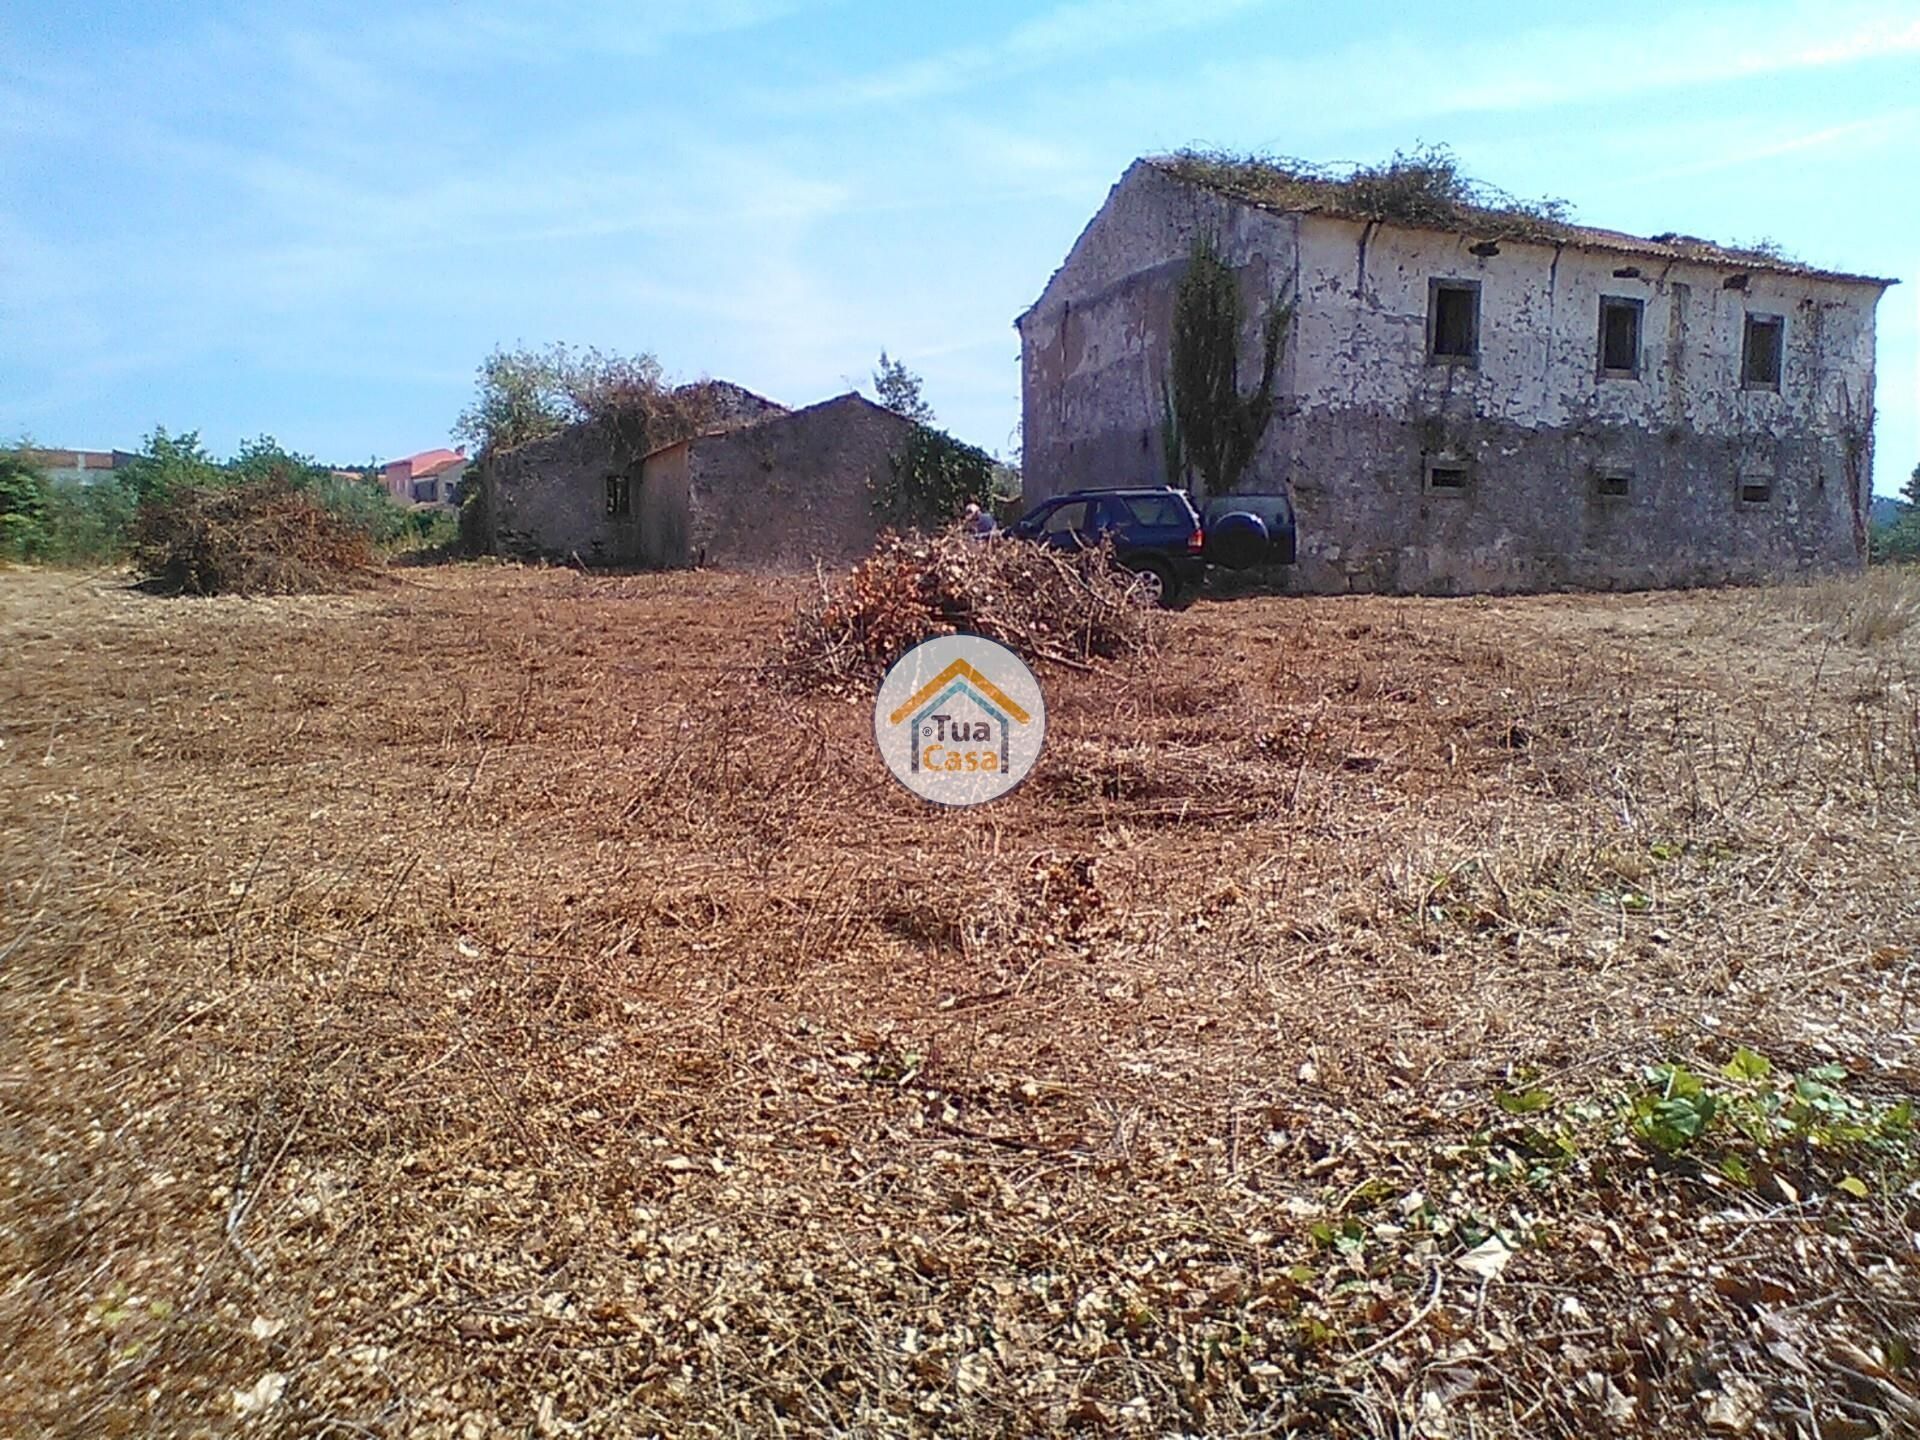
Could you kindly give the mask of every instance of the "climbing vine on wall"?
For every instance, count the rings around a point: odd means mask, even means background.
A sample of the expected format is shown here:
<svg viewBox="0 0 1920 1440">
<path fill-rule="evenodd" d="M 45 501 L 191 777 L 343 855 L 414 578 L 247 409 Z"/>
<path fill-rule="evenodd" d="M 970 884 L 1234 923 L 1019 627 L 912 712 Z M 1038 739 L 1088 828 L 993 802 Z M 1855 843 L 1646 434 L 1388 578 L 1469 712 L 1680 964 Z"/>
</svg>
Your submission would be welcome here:
<svg viewBox="0 0 1920 1440">
<path fill-rule="evenodd" d="M 1272 418 L 1279 357 L 1294 312 L 1291 300 L 1283 294 L 1270 301 L 1261 322 L 1261 364 L 1258 382 L 1250 392 L 1242 395 L 1239 370 L 1241 333 L 1247 317 L 1238 282 L 1212 237 L 1203 235 L 1195 240 L 1175 300 L 1168 374 L 1163 393 L 1162 438 L 1170 483 L 1184 484 L 1203 497 L 1231 492 L 1250 463 Z"/>
<path fill-rule="evenodd" d="M 957 518 L 968 503 L 984 505 L 990 502 L 995 466 L 991 455 L 927 424 L 915 424 L 900 451 L 890 458 L 888 476 L 874 488 L 874 509 L 888 523 L 908 528 L 928 529 L 942 526 Z"/>
</svg>

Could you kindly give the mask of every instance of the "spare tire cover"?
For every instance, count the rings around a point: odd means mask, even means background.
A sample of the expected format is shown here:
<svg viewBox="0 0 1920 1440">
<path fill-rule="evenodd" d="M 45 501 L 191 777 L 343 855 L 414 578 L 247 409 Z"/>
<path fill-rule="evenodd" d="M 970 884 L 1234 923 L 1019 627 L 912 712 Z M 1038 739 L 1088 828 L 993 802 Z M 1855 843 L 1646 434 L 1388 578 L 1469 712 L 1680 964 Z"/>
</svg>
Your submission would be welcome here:
<svg viewBox="0 0 1920 1440">
<path fill-rule="evenodd" d="M 1207 529 L 1205 539 L 1205 555 L 1210 562 L 1228 569 L 1245 569 L 1260 563 L 1267 555 L 1270 544 L 1269 530 L 1265 522 L 1259 515 L 1246 511 L 1235 511 L 1218 517 Z"/>
</svg>

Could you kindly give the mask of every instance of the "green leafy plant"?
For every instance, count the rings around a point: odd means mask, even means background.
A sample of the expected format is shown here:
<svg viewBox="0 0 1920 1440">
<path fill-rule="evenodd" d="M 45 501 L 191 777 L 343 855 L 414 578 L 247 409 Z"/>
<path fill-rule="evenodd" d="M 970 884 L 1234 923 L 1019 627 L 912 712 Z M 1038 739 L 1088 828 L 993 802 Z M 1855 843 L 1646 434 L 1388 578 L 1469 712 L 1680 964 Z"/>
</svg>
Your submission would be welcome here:
<svg viewBox="0 0 1920 1440">
<path fill-rule="evenodd" d="M 45 476 L 29 455 L 21 452 L 0 453 L 0 559 L 20 560 L 38 558 L 45 548 L 49 539 L 48 524 L 49 485 Z"/>
<path fill-rule="evenodd" d="M 1690 1147 L 1704 1136 L 1718 1109 L 1718 1098 L 1708 1091 L 1704 1082 L 1684 1065 L 1665 1064 L 1651 1068 L 1648 1074 L 1650 1088 L 1635 1096 L 1631 1103 L 1631 1122 L 1634 1135 L 1670 1155 Z"/>
<path fill-rule="evenodd" d="M 1899 494 L 1904 507 L 1892 521 L 1876 522 L 1870 526 L 1869 557 L 1872 562 L 1920 562 L 1920 464 L 1916 466 Z"/>
<path fill-rule="evenodd" d="M 128 533 L 138 502 L 132 489 L 110 478 L 93 484 L 53 484 L 48 487 L 45 544 L 30 558 L 53 565 L 96 565 L 112 563 L 124 557 Z"/>
<path fill-rule="evenodd" d="M 880 353 L 873 380 L 876 397 L 883 407 L 920 425 L 932 426 L 935 419 L 934 411 L 922 394 L 923 383 L 920 376 L 908 369 L 902 361 L 890 358 L 884 348 Z"/>
<path fill-rule="evenodd" d="M 1765 1056 L 1743 1045 L 1721 1066 L 1704 1068 L 1673 1061 L 1650 1066 L 1635 1085 L 1582 1100 L 1563 1101 L 1521 1076 L 1491 1096 L 1497 1109 L 1514 1120 L 1480 1133 L 1460 1158 L 1478 1157 L 1478 1167 L 1489 1179 L 1543 1190 L 1562 1183 L 1570 1168 L 1618 1164 L 1622 1145 L 1657 1155 L 1662 1163 L 1705 1169 L 1749 1188 L 1790 1174 L 1821 1188 L 1857 1197 L 1896 1187 L 1920 1173 L 1920 1149 L 1915 1143 L 1913 1102 L 1903 1099 L 1884 1104 L 1848 1091 L 1845 1068 L 1827 1063 L 1794 1075 L 1780 1070 Z"/>
<path fill-rule="evenodd" d="M 1185 483 L 1202 497 L 1230 492 L 1253 458 L 1274 414 L 1279 357 L 1294 309 L 1284 296 L 1270 300 L 1260 325 L 1261 363 L 1259 379 L 1250 392 L 1243 395 L 1239 369 L 1241 334 L 1247 317 L 1238 279 L 1211 236 L 1196 237 L 1175 298 L 1169 369 L 1163 388 L 1162 444 L 1171 483 Z"/>
<path fill-rule="evenodd" d="M 471 443 L 477 452 L 510 449 L 557 432 L 577 416 L 570 389 L 579 363 L 564 345 L 551 345 L 542 350 L 496 348 L 478 365 L 475 396 L 454 422 L 453 438 Z"/>
<path fill-rule="evenodd" d="M 436 512 L 412 510 L 395 502 L 374 478 L 331 470 L 263 435 L 247 441 L 224 463 L 212 457 L 194 430 L 175 434 L 158 427 L 131 461 L 88 483 L 48 482 L 28 450 L 0 454 L 0 555 L 51 564 L 94 565 L 125 561 L 133 548 L 142 510 L 154 512 L 179 499 L 201 508 L 218 492 L 246 487 L 295 492 L 324 514 L 382 551 L 445 544 L 451 537 L 452 519 Z"/>
<path fill-rule="evenodd" d="M 909 528 L 935 528 L 953 521 L 968 504 L 988 505 L 992 495 L 995 465 L 990 454 L 923 423 L 914 427 L 900 451 L 890 457 L 887 479 L 874 488 L 873 502 L 876 512 L 888 523 Z"/>
<path fill-rule="evenodd" d="M 135 460 L 114 472 L 114 482 L 126 488 L 139 500 L 161 496 L 180 488 L 214 486 L 225 482 L 229 476 L 203 445 L 197 431 L 187 431 L 177 435 L 170 434 L 164 427 L 158 427 L 146 438 Z"/>
<path fill-rule="evenodd" d="M 456 419 L 452 438 L 472 444 L 478 459 L 493 451 L 513 449 L 582 421 L 596 421 L 610 428 L 625 448 L 635 455 L 699 432 L 711 421 L 727 387 L 701 382 L 676 386 L 669 381 L 658 359 L 648 352 L 624 355 L 554 343 L 542 348 L 495 349 L 478 366 L 474 398 Z"/>
</svg>

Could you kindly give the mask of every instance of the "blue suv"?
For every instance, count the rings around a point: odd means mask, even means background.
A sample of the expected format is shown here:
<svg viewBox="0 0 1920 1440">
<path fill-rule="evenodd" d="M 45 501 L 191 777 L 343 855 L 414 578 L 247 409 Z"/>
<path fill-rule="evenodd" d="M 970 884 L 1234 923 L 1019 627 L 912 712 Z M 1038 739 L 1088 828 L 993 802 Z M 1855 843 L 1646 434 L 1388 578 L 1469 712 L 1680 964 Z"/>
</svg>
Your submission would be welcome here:
<svg viewBox="0 0 1920 1440">
<path fill-rule="evenodd" d="M 1105 537 L 1112 543 L 1117 564 L 1137 575 L 1142 598 L 1170 608 L 1197 591 L 1209 563 L 1239 570 L 1263 563 L 1291 563 L 1295 553 L 1294 515 L 1290 501 L 1283 495 L 1230 495 L 1209 501 L 1203 516 L 1186 492 L 1168 487 L 1077 490 L 1043 500 L 1007 530 L 1008 535 L 1063 550 L 1080 549 Z"/>
</svg>

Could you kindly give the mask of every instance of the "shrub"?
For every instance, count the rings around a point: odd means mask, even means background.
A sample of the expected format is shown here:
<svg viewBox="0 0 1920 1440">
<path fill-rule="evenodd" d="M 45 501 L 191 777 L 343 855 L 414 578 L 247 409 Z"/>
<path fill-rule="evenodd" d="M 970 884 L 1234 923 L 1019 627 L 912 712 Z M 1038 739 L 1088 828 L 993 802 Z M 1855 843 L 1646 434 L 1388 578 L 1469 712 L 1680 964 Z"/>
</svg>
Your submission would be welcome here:
<svg viewBox="0 0 1920 1440">
<path fill-rule="evenodd" d="M 888 478 L 874 489 L 873 504 L 877 513 L 892 525 L 926 530 L 950 524 L 968 504 L 988 505 L 992 497 L 995 463 L 989 454 L 928 425 L 916 423 L 901 451 L 889 458 Z"/>
<path fill-rule="evenodd" d="M 1284 157 L 1187 150 L 1161 159 L 1162 166 L 1185 179 L 1262 204 L 1291 208 L 1316 208 L 1352 217 L 1412 225 L 1485 230 L 1522 239 L 1549 240 L 1565 236 L 1570 228 L 1570 207 L 1558 198 L 1524 201 L 1466 175 L 1446 146 L 1425 146 L 1395 153 L 1389 161 L 1370 165 L 1326 166 Z"/>
<path fill-rule="evenodd" d="M 160 514 L 170 496 L 189 496 L 185 509 L 198 510 L 214 492 L 251 487 L 297 493 L 381 551 L 444 546 L 452 540 L 453 520 L 440 512 L 415 511 L 396 503 L 378 483 L 332 472 L 307 457 L 288 451 L 268 435 L 244 442 L 231 460 L 217 463 L 192 431 L 173 436 L 162 427 L 148 436 L 137 458 L 87 484 L 48 482 L 35 467 L 31 450 L 0 453 L 0 557 L 70 565 L 107 565 L 125 560 L 135 542 L 135 520 L 142 507 Z"/>
<path fill-rule="evenodd" d="M 604 423 L 635 456 L 700 432 L 723 417 L 730 387 L 701 382 L 676 386 L 669 381 L 658 359 L 648 353 L 626 356 L 555 343 L 541 349 L 496 349 L 479 365 L 474 399 L 456 420 L 453 436 L 474 445 L 478 458 L 520 446 L 585 420 Z"/>
<path fill-rule="evenodd" d="M 44 476 L 28 457 L 17 454 L 0 454 L 0 559 L 20 560 L 37 558 L 46 545 L 49 484 Z"/>
<path fill-rule="evenodd" d="M 1910 509 L 1890 523 L 1875 523 L 1870 528 L 1870 560 L 1875 563 L 1920 561 L 1920 509 Z"/>
<path fill-rule="evenodd" d="M 1176 295 L 1162 423 L 1162 444 L 1170 485 L 1191 478 L 1195 492 L 1204 497 L 1232 492 L 1255 454 L 1273 416 L 1278 362 L 1294 309 L 1284 296 L 1270 300 L 1261 322 L 1261 370 L 1255 389 L 1242 395 L 1239 374 L 1239 354 L 1245 311 L 1237 277 L 1210 236 L 1196 237 Z"/>
<path fill-rule="evenodd" d="M 124 560 L 138 500 L 132 489 L 113 478 L 89 484 L 52 484 L 48 490 L 46 541 L 34 559 L 53 565 L 106 565 Z"/>
<path fill-rule="evenodd" d="M 133 558 L 137 569 L 155 586 L 181 595 L 290 594 L 342 589 L 365 578 L 373 566 L 372 544 L 367 530 L 325 508 L 316 498 L 282 481 L 262 480 L 233 484 L 180 486 L 141 503 L 133 529 Z"/>
</svg>

